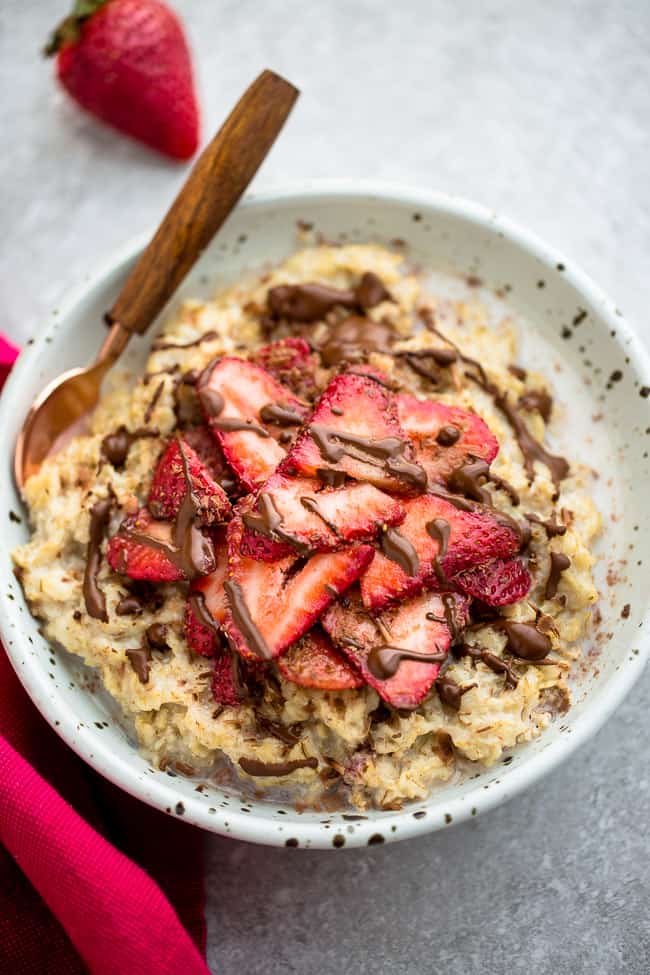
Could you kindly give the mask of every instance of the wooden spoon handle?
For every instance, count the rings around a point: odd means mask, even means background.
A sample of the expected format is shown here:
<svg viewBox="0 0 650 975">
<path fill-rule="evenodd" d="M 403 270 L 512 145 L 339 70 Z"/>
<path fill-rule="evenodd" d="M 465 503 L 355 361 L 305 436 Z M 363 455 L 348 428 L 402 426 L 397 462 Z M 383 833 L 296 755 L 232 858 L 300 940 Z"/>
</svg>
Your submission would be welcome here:
<svg viewBox="0 0 650 975">
<path fill-rule="evenodd" d="M 265 69 L 245 92 L 217 134 L 201 155 L 156 233 L 131 272 L 107 318 L 110 323 L 118 323 L 128 331 L 144 334 L 232 210 L 265 158 L 286 120 L 299 93 L 289 82 L 271 71 Z"/>
</svg>

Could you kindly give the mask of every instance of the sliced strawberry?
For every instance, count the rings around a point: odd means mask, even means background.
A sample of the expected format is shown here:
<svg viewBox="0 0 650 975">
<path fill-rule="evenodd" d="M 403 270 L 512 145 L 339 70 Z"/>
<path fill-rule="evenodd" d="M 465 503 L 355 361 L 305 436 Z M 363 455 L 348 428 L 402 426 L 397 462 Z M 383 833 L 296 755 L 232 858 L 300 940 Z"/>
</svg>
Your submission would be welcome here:
<svg viewBox="0 0 650 975">
<path fill-rule="evenodd" d="M 426 473 L 413 462 L 413 451 L 398 422 L 395 398 L 376 375 L 347 372 L 334 377 L 319 400 L 309 423 L 292 448 L 282 468 L 287 473 L 297 473 L 312 477 L 322 468 L 341 471 L 356 480 L 369 482 L 379 487 L 399 493 L 411 493 L 423 489 Z"/>
<path fill-rule="evenodd" d="M 520 546 L 520 537 L 509 523 L 488 509 L 475 504 L 468 512 L 455 507 L 452 503 L 434 495 L 424 495 L 417 498 L 404 500 L 403 505 L 406 510 L 406 517 L 398 529 L 384 537 L 381 549 L 361 579 L 361 591 L 364 605 L 376 611 L 395 600 L 416 594 L 426 587 L 438 589 L 453 588 L 451 577 L 464 570 L 482 563 L 487 559 L 508 557 L 516 553 Z M 383 554 L 395 546 L 395 542 L 401 549 L 408 545 L 417 557 L 409 568 L 417 569 L 410 575 L 402 565 Z M 440 539 L 448 532 L 446 550 L 438 566 L 435 560 L 440 548 Z"/>
<path fill-rule="evenodd" d="M 263 368 L 280 383 L 301 398 L 310 400 L 314 398 L 317 390 L 316 373 L 318 362 L 309 345 L 302 337 L 290 337 L 275 341 L 256 350 L 251 356 L 251 360 Z"/>
<path fill-rule="evenodd" d="M 133 579 L 154 582 L 173 582 L 211 572 L 215 569 L 215 556 L 212 540 L 193 525 L 190 529 L 192 536 L 192 565 L 173 543 L 173 526 L 168 522 L 154 520 L 147 508 L 143 508 L 136 514 L 124 519 L 117 533 L 109 539 L 107 550 L 108 562 L 114 570 Z"/>
<path fill-rule="evenodd" d="M 228 494 L 232 493 L 238 482 L 231 468 L 228 464 L 219 443 L 205 424 L 183 430 L 183 438 L 194 450 L 214 481 L 222 487 Z"/>
<path fill-rule="evenodd" d="M 212 683 L 212 691 L 214 699 L 219 705 L 234 707 L 238 707 L 241 703 L 237 688 L 237 681 L 233 670 L 238 663 L 230 652 L 223 652 L 216 658 Z"/>
<path fill-rule="evenodd" d="M 405 602 L 394 609 L 384 612 L 376 621 L 370 616 L 357 598 L 350 599 L 346 607 L 337 602 L 323 616 L 323 625 L 334 641 L 359 670 L 367 683 L 377 691 L 384 701 L 393 707 L 411 709 L 418 706 L 432 687 L 451 642 L 451 634 L 447 619 L 452 613 L 454 628 L 465 624 L 468 600 L 453 594 L 442 595 L 427 593 Z M 379 655 L 378 648 L 395 648 L 415 654 L 431 655 L 437 659 L 430 663 L 393 654 L 388 649 Z M 382 672 L 382 663 L 391 664 L 398 665 L 393 676 L 389 676 L 390 666 Z"/>
<path fill-rule="evenodd" d="M 213 572 L 192 582 L 186 607 L 185 622 L 185 635 L 189 646 L 195 653 L 205 656 L 214 656 L 221 646 L 219 628 L 224 622 L 227 606 L 226 598 L 223 586 L 228 570 L 226 535 L 225 529 L 219 529 L 214 534 L 214 544 L 217 567 Z"/>
<path fill-rule="evenodd" d="M 374 538 L 383 525 L 396 525 L 403 520 L 405 512 L 402 503 L 368 484 L 352 483 L 340 488 L 324 488 L 320 481 L 303 478 L 291 478 L 277 472 L 266 483 L 250 512 L 242 515 L 246 528 L 242 541 L 241 550 L 243 554 L 269 561 L 293 554 L 336 550 L 348 542 Z"/>
<path fill-rule="evenodd" d="M 348 588 L 362 573 L 374 556 L 374 549 L 368 545 L 353 546 L 340 552 L 319 554 L 305 561 L 294 555 L 271 563 L 254 560 L 240 553 L 243 530 L 242 514 L 237 514 L 228 527 L 229 574 L 225 584 L 229 607 L 223 626 L 231 644 L 243 656 L 253 659 L 277 657 L 308 630 L 337 596 Z"/>
<path fill-rule="evenodd" d="M 471 457 L 482 459 L 489 463 L 496 457 L 499 448 L 498 442 L 484 421 L 477 415 L 458 407 L 431 400 L 420 400 L 407 394 L 396 395 L 399 421 L 403 429 L 411 439 L 415 448 L 417 462 L 425 468 L 430 482 L 444 483 L 453 470 L 459 467 Z"/>
<path fill-rule="evenodd" d="M 173 438 L 168 444 L 157 465 L 149 493 L 147 505 L 153 516 L 158 519 L 172 520 L 176 517 L 187 493 L 189 479 L 199 512 L 197 520 L 202 526 L 209 526 L 226 520 L 230 516 L 231 507 L 227 496 L 222 487 L 214 481 L 207 469 L 191 446 L 184 440 Z"/>
<path fill-rule="evenodd" d="M 252 362 L 234 357 L 228 357 L 218 360 L 204 371 L 198 385 L 199 397 L 209 426 L 221 444 L 226 459 L 238 476 L 246 489 L 253 490 L 262 485 L 285 456 L 285 448 L 274 438 L 296 429 L 305 417 L 308 409 L 265 370 Z M 272 412 L 274 408 L 285 415 L 276 422 Z"/>
<path fill-rule="evenodd" d="M 493 607 L 508 605 L 517 602 L 528 594 L 532 584 L 532 580 L 527 568 L 519 557 L 507 559 L 495 559 L 489 562 L 461 572 L 452 578 L 452 584 L 461 591 Z"/>
<path fill-rule="evenodd" d="M 333 645 L 327 634 L 317 627 L 313 629 L 287 650 L 278 661 L 278 667 L 282 677 L 298 685 L 328 691 L 359 688 L 364 685 L 364 680 Z"/>
</svg>

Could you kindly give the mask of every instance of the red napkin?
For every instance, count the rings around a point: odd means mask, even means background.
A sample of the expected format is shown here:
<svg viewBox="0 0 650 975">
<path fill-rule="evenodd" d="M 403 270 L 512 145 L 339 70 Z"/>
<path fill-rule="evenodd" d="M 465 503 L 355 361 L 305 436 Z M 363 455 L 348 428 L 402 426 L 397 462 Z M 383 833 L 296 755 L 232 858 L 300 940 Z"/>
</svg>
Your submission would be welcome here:
<svg viewBox="0 0 650 975">
<path fill-rule="evenodd" d="M 0 975 L 75 975 L 89 971 L 95 975 L 131 975 L 136 972 L 154 972 L 159 975 L 209 975 L 203 956 L 205 949 L 202 832 L 154 810 L 123 793 L 91 770 L 54 734 L 28 698 L 0 646 Z M 0 387 L 10 369 L 18 350 L 0 334 Z"/>
</svg>

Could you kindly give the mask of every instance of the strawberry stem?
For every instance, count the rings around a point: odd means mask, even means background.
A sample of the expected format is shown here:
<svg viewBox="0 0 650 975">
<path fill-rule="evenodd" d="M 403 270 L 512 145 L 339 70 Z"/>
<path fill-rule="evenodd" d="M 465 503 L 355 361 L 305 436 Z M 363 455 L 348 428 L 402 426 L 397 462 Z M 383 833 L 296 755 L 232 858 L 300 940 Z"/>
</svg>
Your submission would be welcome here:
<svg viewBox="0 0 650 975">
<path fill-rule="evenodd" d="M 57 27 L 51 35 L 43 51 L 46 57 L 54 56 L 64 45 L 76 43 L 79 39 L 82 26 L 99 8 L 109 0 L 75 0 L 72 11 Z"/>
</svg>

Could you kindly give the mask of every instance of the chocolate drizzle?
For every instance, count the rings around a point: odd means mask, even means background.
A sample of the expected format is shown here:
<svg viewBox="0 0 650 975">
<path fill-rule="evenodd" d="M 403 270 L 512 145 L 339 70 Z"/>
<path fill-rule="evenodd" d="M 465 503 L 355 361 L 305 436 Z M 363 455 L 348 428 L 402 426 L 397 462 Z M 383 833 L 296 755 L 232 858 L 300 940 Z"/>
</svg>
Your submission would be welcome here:
<svg viewBox="0 0 650 975">
<path fill-rule="evenodd" d="M 278 510 L 271 495 L 267 492 L 261 492 L 258 497 L 255 511 L 247 511 L 242 514 L 242 520 L 245 526 L 250 530 L 269 538 L 280 541 L 284 541 L 293 546 L 302 555 L 311 555 L 311 549 L 300 539 L 282 528 L 283 520 L 282 515 Z"/>
<path fill-rule="evenodd" d="M 463 687 L 450 677 L 446 675 L 440 675 L 436 681 L 436 688 L 441 701 L 444 704 L 456 711 L 460 711 L 462 696 L 470 690 L 478 686 L 475 682 Z"/>
<path fill-rule="evenodd" d="M 519 504 L 519 496 L 515 489 L 505 480 L 493 473 L 485 460 L 477 458 L 473 458 L 451 472 L 448 479 L 448 484 L 451 490 L 485 505 L 492 506 L 491 496 L 484 486 L 486 481 L 490 481 L 497 488 L 506 492 L 515 506 Z"/>
<path fill-rule="evenodd" d="M 378 321 L 357 315 L 351 315 L 338 322 L 329 324 L 326 338 L 317 348 L 324 366 L 330 367 L 346 362 L 355 362 L 365 358 L 372 352 L 386 353 L 396 338 L 396 334 L 391 323 L 387 321 Z"/>
<path fill-rule="evenodd" d="M 489 380 L 482 365 L 477 361 L 463 354 L 456 344 L 446 337 L 435 325 L 431 313 L 428 309 L 421 309 L 421 316 L 427 328 L 454 349 L 463 362 L 475 369 L 476 373 L 466 372 L 465 375 L 488 393 L 511 427 L 523 455 L 525 469 L 530 483 L 534 477 L 534 461 L 539 461 L 546 466 L 557 490 L 560 481 L 567 477 L 571 471 L 565 458 L 550 454 L 531 434 L 516 408 L 508 401 L 507 394 L 500 391 L 496 385 Z"/>
<path fill-rule="evenodd" d="M 223 432 L 237 432 L 244 431 L 254 433 L 263 438 L 268 438 L 271 436 L 265 428 L 251 420 L 234 417 L 216 417 L 212 416 L 210 421 L 213 428 Z"/>
<path fill-rule="evenodd" d="M 295 735 L 289 728 L 260 714 L 256 714 L 256 719 L 257 725 L 262 731 L 266 732 L 289 746 L 297 744 L 300 740 L 299 736 Z"/>
<path fill-rule="evenodd" d="M 305 323 L 314 322 L 324 319 L 328 313 L 337 307 L 364 310 L 375 306 L 383 301 L 392 300 L 391 296 L 379 278 L 372 272 L 365 272 L 356 287 L 349 289 L 341 289 L 317 283 L 309 283 L 290 285 L 280 285 L 270 289 L 267 296 L 267 307 L 272 318 Z"/>
<path fill-rule="evenodd" d="M 526 513 L 524 516 L 528 522 L 539 525 L 544 529 L 548 537 L 563 536 L 567 530 L 567 526 L 561 523 L 556 522 L 551 519 L 545 520 L 532 513 Z"/>
<path fill-rule="evenodd" d="M 381 533 L 380 540 L 380 546 L 383 554 L 389 559 L 399 565 L 408 576 L 415 576 L 419 573 L 420 564 L 417 552 L 411 541 L 392 526 Z"/>
<path fill-rule="evenodd" d="M 224 398 L 218 390 L 212 388 L 202 379 L 199 380 L 197 388 L 200 401 L 208 417 L 212 420 L 220 416 L 224 408 L 225 404 Z M 203 375 L 208 377 L 210 368 L 208 367 Z"/>
<path fill-rule="evenodd" d="M 272 655 L 267 643 L 252 618 L 244 597 L 241 587 L 235 579 L 225 579 L 224 587 L 233 619 L 237 627 L 241 632 L 249 648 L 258 656 L 265 659 L 270 659 Z"/>
<path fill-rule="evenodd" d="M 450 367 L 458 360 L 458 352 L 452 348 L 433 348 L 429 349 L 408 350 L 396 353 L 399 358 L 403 358 L 407 365 L 417 374 L 431 381 L 434 385 L 438 385 L 441 370 Z M 433 363 L 433 369 L 427 362 Z"/>
<path fill-rule="evenodd" d="M 146 684 L 149 679 L 151 653 L 149 647 L 142 647 L 133 649 L 127 649 L 125 653 L 131 665 L 139 680 L 142 684 Z"/>
<path fill-rule="evenodd" d="M 289 760 L 282 762 L 273 763 L 249 758 L 243 757 L 239 759 L 239 764 L 243 771 L 247 774 L 254 777 L 279 777 L 287 775 L 299 769 L 306 768 L 316 769 L 318 766 L 318 760 L 314 757 L 301 759 Z"/>
<path fill-rule="evenodd" d="M 340 532 L 337 526 L 323 514 L 318 504 L 317 499 L 309 496 L 300 497 L 300 502 L 303 507 L 318 517 L 325 525 L 337 538 L 341 538 Z"/>
<path fill-rule="evenodd" d="M 97 579 L 101 561 L 101 546 L 107 530 L 115 498 L 111 495 L 94 503 L 90 511 L 89 537 L 83 583 L 83 594 L 87 612 L 91 617 L 108 623 L 105 594 L 100 590 Z"/>
<path fill-rule="evenodd" d="M 439 650 L 429 654 L 387 645 L 382 645 L 371 648 L 367 658 L 367 666 L 372 675 L 379 680 L 387 680 L 395 676 L 402 661 L 406 660 L 432 664 L 440 663 L 446 659 L 447 653 Z"/>
<path fill-rule="evenodd" d="M 145 438 L 156 438 L 160 435 L 157 429 L 138 428 L 134 431 L 130 431 L 122 424 L 116 431 L 105 436 L 101 443 L 101 454 L 114 468 L 119 469 L 125 464 L 130 448 L 135 441 Z M 144 422 L 148 422 L 146 416 Z"/>
<path fill-rule="evenodd" d="M 438 580 L 441 585 L 445 585 L 448 581 L 441 564 L 441 560 L 447 553 L 449 539 L 451 531 L 451 527 L 448 521 L 442 518 L 437 518 L 426 523 L 425 529 L 432 539 L 438 543 L 438 550 L 434 558 L 433 563 L 434 571 Z"/>
<path fill-rule="evenodd" d="M 382 467 L 387 472 L 424 491 L 426 485 L 426 473 L 422 467 L 406 459 L 403 455 L 407 445 L 405 441 L 397 437 L 389 437 L 373 440 L 327 427 L 320 424 L 312 424 L 308 429 L 324 460 L 330 463 L 337 463 L 346 455 L 373 466 Z"/>
<path fill-rule="evenodd" d="M 460 644 L 455 649 L 457 656 L 468 656 L 475 660 L 479 660 L 495 673 L 505 675 L 505 689 L 516 689 L 518 682 L 518 677 L 509 662 L 484 648 L 474 647 L 467 644 Z"/>
<path fill-rule="evenodd" d="M 143 418 L 145 425 L 149 423 L 152 417 L 165 385 L 164 380 L 161 380 L 156 388 L 152 397 L 145 410 Z"/>
<path fill-rule="evenodd" d="M 279 426 L 300 426 L 303 421 L 301 416 L 294 410 L 290 407 L 279 404 L 270 403 L 263 406 L 260 410 L 260 419 L 266 423 L 273 424 Z"/>
<path fill-rule="evenodd" d="M 545 588 L 545 599 L 551 599 L 556 595 L 561 574 L 570 567 L 571 561 L 569 557 L 563 553 L 559 552 L 550 552 L 550 569 Z"/>
<path fill-rule="evenodd" d="M 553 398 L 546 390 L 532 390 L 525 393 L 519 398 L 518 405 L 529 412 L 533 411 L 538 413 L 547 424 L 550 420 L 553 407 Z"/>
<path fill-rule="evenodd" d="M 170 349 L 186 349 L 195 347 L 204 342 L 214 340 L 219 337 L 217 331 L 207 331 L 196 339 L 186 343 L 181 343 L 167 342 L 163 339 L 156 339 L 152 344 L 152 350 L 159 351 Z"/>
<path fill-rule="evenodd" d="M 204 593 L 198 590 L 190 592 L 188 599 L 188 604 L 192 613 L 199 622 L 202 625 L 220 640 L 221 638 L 221 632 L 219 626 L 210 612 L 207 606 Z"/>
</svg>

